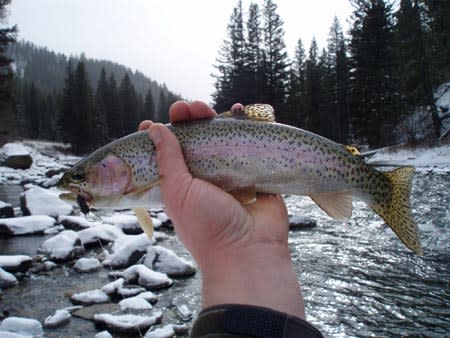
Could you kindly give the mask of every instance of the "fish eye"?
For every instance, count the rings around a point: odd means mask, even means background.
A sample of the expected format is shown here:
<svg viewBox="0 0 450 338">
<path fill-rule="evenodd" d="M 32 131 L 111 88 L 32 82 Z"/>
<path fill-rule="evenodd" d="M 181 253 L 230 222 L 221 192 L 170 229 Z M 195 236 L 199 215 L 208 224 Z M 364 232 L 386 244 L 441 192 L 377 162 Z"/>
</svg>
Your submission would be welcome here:
<svg viewBox="0 0 450 338">
<path fill-rule="evenodd" d="M 83 181 L 85 178 L 85 177 L 84 173 L 79 172 L 75 172 L 73 173 L 72 173 L 70 177 L 72 181 L 74 181 L 76 183 Z"/>
</svg>

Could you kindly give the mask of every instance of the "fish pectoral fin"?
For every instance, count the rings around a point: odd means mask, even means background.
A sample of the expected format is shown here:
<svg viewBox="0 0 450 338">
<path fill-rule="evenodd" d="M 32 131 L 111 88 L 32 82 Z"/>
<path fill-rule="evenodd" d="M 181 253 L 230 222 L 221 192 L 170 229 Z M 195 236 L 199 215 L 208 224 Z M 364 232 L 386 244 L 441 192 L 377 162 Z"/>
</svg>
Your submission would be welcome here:
<svg viewBox="0 0 450 338">
<path fill-rule="evenodd" d="M 237 189 L 230 191 L 230 194 L 243 205 L 248 205 L 256 202 L 256 192 L 254 187 L 249 187 L 247 188 Z"/>
<path fill-rule="evenodd" d="M 159 185 L 160 181 L 160 179 L 157 180 L 146 185 L 140 187 L 134 188 L 124 193 L 125 196 L 136 195 L 142 194 Z"/>
<path fill-rule="evenodd" d="M 309 195 L 312 200 L 324 211 L 331 217 L 337 219 L 342 219 L 349 218 L 352 213 L 352 194 L 348 192 L 328 192 L 324 193 L 314 193 Z"/>
<path fill-rule="evenodd" d="M 149 239 L 153 239 L 153 223 L 151 218 L 148 212 L 145 208 L 141 207 L 136 207 L 138 208 L 133 208 L 133 210 L 135 214 L 142 229 Z"/>
</svg>

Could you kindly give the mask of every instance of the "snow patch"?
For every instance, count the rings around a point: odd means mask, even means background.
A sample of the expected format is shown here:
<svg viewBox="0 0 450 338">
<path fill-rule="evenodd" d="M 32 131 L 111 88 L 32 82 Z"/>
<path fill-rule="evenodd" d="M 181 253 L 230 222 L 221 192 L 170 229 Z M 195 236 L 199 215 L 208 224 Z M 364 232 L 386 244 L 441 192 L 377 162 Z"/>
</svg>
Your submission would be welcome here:
<svg viewBox="0 0 450 338">
<path fill-rule="evenodd" d="M 32 234 L 41 233 L 55 224 L 55 219 L 51 217 L 42 215 L 38 215 L 34 216 L 28 216 L 13 218 L 0 218 L 0 234 L 11 235 L 28 235 Z"/>
<path fill-rule="evenodd" d="M 60 326 L 64 324 L 68 321 L 70 320 L 71 316 L 70 312 L 64 309 L 60 309 L 62 310 L 56 310 L 54 314 L 45 318 L 44 322 L 44 326 L 47 327 L 52 328 Z"/>
<path fill-rule="evenodd" d="M 81 247 L 79 245 L 80 241 L 77 233 L 71 230 L 66 230 L 51 238 L 46 240 L 41 246 L 39 251 L 47 255 L 52 259 L 57 260 L 65 260 L 73 258 L 79 255 L 81 251 Z"/>
<path fill-rule="evenodd" d="M 146 266 L 142 264 L 138 264 L 130 267 L 122 272 L 111 272 L 110 276 L 124 277 L 127 282 L 132 283 L 136 282 L 140 285 L 147 289 L 155 290 L 171 286 L 173 282 L 166 274 L 154 271 L 150 269 Z"/>
<path fill-rule="evenodd" d="M 43 331 L 42 326 L 40 322 L 34 319 L 25 318 L 19 317 L 6 317 L 0 325 L 0 330 L 9 331 L 21 334 L 35 336 L 42 336 L 44 332 Z"/>
<path fill-rule="evenodd" d="M 141 316 L 129 314 L 127 315 L 98 314 L 94 315 L 94 321 L 99 324 L 106 325 L 111 331 L 124 332 L 134 332 L 142 330 L 146 330 L 153 325 L 161 322 L 162 318 L 162 312 L 157 312 L 152 316 Z"/>
<path fill-rule="evenodd" d="M 79 258 L 81 259 L 77 260 L 74 266 L 73 265 L 74 269 L 80 272 L 90 272 L 98 270 L 103 265 L 95 258 Z"/>
<path fill-rule="evenodd" d="M 23 193 L 24 205 L 23 211 L 24 215 L 46 215 L 54 217 L 58 217 L 60 215 L 68 215 L 73 212 L 73 207 L 59 198 L 60 192 L 53 190 L 45 189 L 38 187 L 33 187 Z"/>
</svg>

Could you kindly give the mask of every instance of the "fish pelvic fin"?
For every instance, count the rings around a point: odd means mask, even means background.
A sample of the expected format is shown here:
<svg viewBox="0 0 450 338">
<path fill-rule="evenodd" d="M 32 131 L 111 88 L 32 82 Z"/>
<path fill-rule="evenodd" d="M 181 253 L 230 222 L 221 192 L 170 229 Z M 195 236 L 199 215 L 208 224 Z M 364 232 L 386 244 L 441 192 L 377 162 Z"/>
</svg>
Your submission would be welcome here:
<svg viewBox="0 0 450 338">
<path fill-rule="evenodd" d="M 412 215 L 410 203 L 410 197 L 414 172 L 414 167 L 407 166 L 396 169 L 390 172 L 382 173 L 391 181 L 391 198 L 390 203 L 380 203 L 371 205 L 372 209 L 383 218 L 404 244 L 418 255 L 423 255 L 423 250 L 420 242 L 419 229 Z"/>
<path fill-rule="evenodd" d="M 153 237 L 153 223 L 151 218 L 146 209 L 141 207 L 135 207 L 137 208 L 133 208 L 133 210 L 137 218 L 140 225 L 144 232 L 151 241 Z"/>
</svg>

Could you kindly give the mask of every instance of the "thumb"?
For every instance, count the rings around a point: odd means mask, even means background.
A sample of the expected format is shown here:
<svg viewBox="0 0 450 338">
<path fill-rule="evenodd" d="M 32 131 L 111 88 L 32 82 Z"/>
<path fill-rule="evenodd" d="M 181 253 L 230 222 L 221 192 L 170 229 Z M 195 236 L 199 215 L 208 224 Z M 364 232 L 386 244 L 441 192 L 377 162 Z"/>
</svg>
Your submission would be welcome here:
<svg viewBox="0 0 450 338">
<path fill-rule="evenodd" d="M 180 145 L 174 134 L 165 126 L 156 122 L 149 129 L 149 135 L 156 147 L 157 163 L 161 181 L 160 186 L 163 200 L 169 215 L 172 210 L 181 210 L 184 199 L 191 184 L 193 179 L 186 166 Z"/>
</svg>

